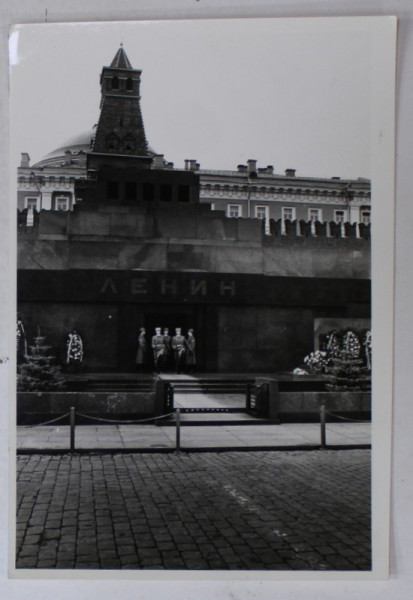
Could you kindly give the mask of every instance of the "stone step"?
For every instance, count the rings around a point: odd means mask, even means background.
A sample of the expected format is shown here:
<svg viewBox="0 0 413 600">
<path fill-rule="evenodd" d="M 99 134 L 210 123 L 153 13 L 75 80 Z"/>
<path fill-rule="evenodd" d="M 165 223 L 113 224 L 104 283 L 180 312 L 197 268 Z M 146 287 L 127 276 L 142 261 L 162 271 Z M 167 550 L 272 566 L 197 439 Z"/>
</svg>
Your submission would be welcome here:
<svg viewBox="0 0 413 600">
<path fill-rule="evenodd" d="M 249 379 L 245 380 L 233 379 L 235 380 L 221 379 L 209 379 L 187 380 L 184 379 L 180 380 L 173 379 L 171 384 L 175 392 L 182 393 L 237 393 L 242 394 L 246 393 L 247 385 L 253 384 L 253 380 Z"/>
<path fill-rule="evenodd" d="M 182 426 L 211 426 L 219 424 L 222 425 L 259 425 L 278 424 L 280 421 L 271 421 L 254 416 L 241 409 L 225 409 L 221 411 L 213 409 L 202 410 L 192 409 L 181 409 L 180 421 Z M 168 419 L 164 419 L 158 422 L 158 426 L 172 426 L 176 427 L 176 414 Z"/>
<path fill-rule="evenodd" d="M 111 391 L 148 392 L 153 391 L 153 386 L 147 383 L 136 381 L 93 381 L 87 380 L 85 381 L 68 381 L 66 390 L 71 391 L 104 391 L 108 392 Z"/>
<path fill-rule="evenodd" d="M 225 413 L 244 414 L 246 413 L 246 409 L 238 407 L 234 408 L 230 407 L 190 407 L 180 408 L 181 414 L 198 414 L 205 413 L 203 414 L 209 413 L 207 414 L 216 413 Z"/>
</svg>

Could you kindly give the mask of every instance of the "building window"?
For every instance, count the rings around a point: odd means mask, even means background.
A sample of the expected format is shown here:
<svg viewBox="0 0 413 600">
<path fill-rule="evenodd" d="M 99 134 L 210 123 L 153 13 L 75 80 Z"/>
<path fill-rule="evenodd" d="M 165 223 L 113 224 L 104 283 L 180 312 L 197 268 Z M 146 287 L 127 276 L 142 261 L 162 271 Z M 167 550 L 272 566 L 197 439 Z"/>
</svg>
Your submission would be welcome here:
<svg viewBox="0 0 413 600">
<path fill-rule="evenodd" d="M 211 203 L 210 206 L 211 211 L 214 211 L 215 209 L 215 203 Z"/>
<path fill-rule="evenodd" d="M 136 200 L 137 196 L 137 186 L 136 182 L 125 182 L 125 200 L 130 201 Z"/>
<path fill-rule="evenodd" d="M 133 135 L 129 133 L 123 139 L 124 152 L 125 151 L 127 152 L 131 152 L 135 151 L 135 145 L 136 147 L 135 139 Z"/>
<path fill-rule="evenodd" d="M 119 80 L 117 76 L 114 76 L 112 79 L 112 89 L 119 89 Z"/>
<path fill-rule="evenodd" d="M 312 222 L 321 222 L 322 220 L 322 213 L 321 209 L 315 208 L 310 208 L 308 211 L 308 220 Z"/>
<path fill-rule="evenodd" d="M 364 210 L 362 211 L 361 212 L 361 222 L 367 225 L 371 223 L 371 212 L 368 210 Z"/>
<path fill-rule="evenodd" d="M 69 210 L 69 198 L 67 197 L 57 197 L 56 200 L 56 205 L 55 203 L 56 210 L 61 211 L 65 211 Z"/>
<path fill-rule="evenodd" d="M 344 223 L 346 218 L 345 211 L 343 210 L 335 210 L 334 213 L 334 221 L 337 223 Z"/>
<path fill-rule="evenodd" d="M 287 220 L 294 221 L 296 217 L 296 211 L 295 207 L 282 207 L 282 218 L 283 220 Z"/>
<path fill-rule="evenodd" d="M 268 206 L 256 206 L 255 209 L 255 217 L 261 219 L 268 219 Z"/>
<path fill-rule="evenodd" d="M 118 199 L 119 193 L 119 183 L 116 181 L 108 181 L 107 184 L 107 195 L 108 199 L 110 199 L 114 200 Z"/>
<path fill-rule="evenodd" d="M 155 187 L 153 183 L 149 182 L 144 182 L 142 188 L 143 200 L 146 201 L 150 202 L 154 201 L 155 195 Z"/>
<path fill-rule="evenodd" d="M 172 200 L 172 185 L 168 184 L 161 184 L 160 189 L 160 200 L 163 202 L 171 202 Z"/>
<path fill-rule="evenodd" d="M 227 216 L 231 218 L 238 218 L 242 216 L 242 209 L 241 205 L 235 204 L 229 204 L 227 210 Z"/>
<path fill-rule="evenodd" d="M 27 208 L 29 210 L 38 210 L 38 205 L 39 199 L 36 197 L 26 197 L 25 200 L 25 208 Z"/>
<path fill-rule="evenodd" d="M 126 90 L 131 91 L 133 88 L 133 83 L 131 78 L 127 78 L 126 83 Z"/>
<path fill-rule="evenodd" d="M 106 149 L 111 150 L 117 150 L 119 145 L 119 137 L 114 133 L 112 133 L 106 136 Z"/>
<path fill-rule="evenodd" d="M 189 202 L 190 198 L 190 189 L 188 185 L 179 185 L 178 188 L 178 202 Z"/>
</svg>

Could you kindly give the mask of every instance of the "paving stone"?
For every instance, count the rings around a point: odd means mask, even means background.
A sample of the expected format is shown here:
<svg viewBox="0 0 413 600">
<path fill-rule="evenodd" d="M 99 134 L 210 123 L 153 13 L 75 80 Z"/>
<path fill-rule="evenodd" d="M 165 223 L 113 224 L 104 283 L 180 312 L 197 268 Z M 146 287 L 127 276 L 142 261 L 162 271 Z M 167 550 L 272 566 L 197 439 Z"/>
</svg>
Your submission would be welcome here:
<svg viewBox="0 0 413 600">
<path fill-rule="evenodd" d="M 121 564 L 119 560 L 115 559 L 101 559 L 100 564 L 100 568 L 103 569 L 110 569 L 110 570 L 114 569 L 119 569 L 121 568 Z"/>
<path fill-rule="evenodd" d="M 59 549 L 57 553 L 57 559 L 58 561 L 63 560 L 70 560 L 74 559 L 76 555 L 74 547 L 73 549 L 66 549 L 61 551 L 59 547 Z"/>
<path fill-rule="evenodd" d="M 36 566 L 37 562 L 37 555 L 35 556 L 31 556 L 19 557 L 16 562 L 16 568 L 20 568 L 25 569 L 33 568 Z"/>
<path fill-rule="evenodd" d="M 37 544 L 32 544 L 30 545 L 25 545 L 22 549 L 19 554 L 19 557 L 38 556 L 39 552 L 39 545 Z"/>
<path fill-rule="evenodd" d="M 186 568 L 189 569 L 208 569 L 208 564 L 206 560 L 200 559 L 190 559 L 186 560 Z"/>
<path fill-rule="evenodd" d="M 46 529 L 44 533 L 43 538 L 45 540 L 56 540 L 60 538 L 61 537 L 61 533 L 60 529 Z"/>
<path fill-rule="evenodd" d="M 134 545 L 130 544 L 131 545 L 119 545 L 118 543 L 117 548 L 117 552 L 120 558 L 123 556 L 129 556 L 133 554 L 135 554 L 136 550 Z"/>
<path fill-rule="evenodd" d="M 319 452 L 238 452 L 179 454 L 106 454 L 102 455 L 18 456 L 18 519 L 18 568 L 30 568 L 53 563 L 55 568 L 147 569 L 151 568 L 184 569 L 321 569 L 370 569 L 369 451 L 346 450 Z"/>
<path fill-rule="evenodd" d="M 40 544 L 41 536 L 39 535 L 26 535 L 24 538 L 25 544 L 32 545 L 38 545 Z"/>
<path fill-rule="evenodd" d="M 100 562 L 94 559 L 85 560 L 79 559 L 77 560 L 76 561 L 76 568 L 83 569 L 99 569 L 100 567 Z"/>
<path fill-rule="evenodd" d="M 138 552 L 139 557 L 143 559 L 156 557 L 160 557 L 160 552 L 157 548 L 149 549 L 144 548 L 140 548 L 139 547 Z"/>
<path fill-rule="evenodd" d="M 116 550 L 117 545 L 113 539 L 101 540 L 100 541 L 98 537 L 97 544 L 99 551 L 102 550 L 111 550 L 109 549 Z"/>
<path fill-rule="evenodd" d="M 74 559 L 65 559 L 59 560 L 59 558 L 56 562 L 56 569 L 73 569 L 75 565 L 75 563 Z"/>
<path fill-rule="evenodd" d="M 117 554 L 116 550 L 99 550 L 98 554 L 101 559 L 106 561 L 109 560 L 117 560 L 118 557 Z"/>
<path fill-rule="evenodd" d="M 134 556 L 132 557 L 120 557 L 119 559 L 121 566 L 122 569 L 139 569 L 141 565 L 140 561 Z"/>
<path fill-rule="evenodd" d="M 56 560 L 54 559 L 42 559 L 44 560 L 39 560 L 36 565 L 37 568 L 46 568 L 51 569 L 55 567 L 56 565 Z"/>
<path fill-rule="evenodd" d="M 159 542 L 158 542 L 156 547 L 162 552 L 169 551 L 167 550 L 172 550 L 176 548 L 176 544 L 174 542 L 164 541 L 166 542 L 163 541 Z"/>
</svg>

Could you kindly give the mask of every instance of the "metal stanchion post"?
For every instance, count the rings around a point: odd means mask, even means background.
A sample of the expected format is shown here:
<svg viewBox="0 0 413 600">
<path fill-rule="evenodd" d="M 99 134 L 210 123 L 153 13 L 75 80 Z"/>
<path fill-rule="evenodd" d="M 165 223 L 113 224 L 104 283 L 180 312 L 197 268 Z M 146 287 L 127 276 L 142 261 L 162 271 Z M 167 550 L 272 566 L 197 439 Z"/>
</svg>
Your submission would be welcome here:
<svg viewBox="0 0 413 600">
<path fill-rule="evenodd" d="M 180 410 L 178 407 L 176 410 L 176 450 L 179 451 L 180 449 Z"/>
<path fill-rule="evenodd" d="M 326 448 L 326 410 L 325 405 L 321 405 L 320 408 L 320 417 L 321 437 L 321 448 Z"/>
<path fill-rule="evenodd" d="M 73 451 L 75 450 L 75 407 L 70 407 L 70 450 Z"/>
</svg>

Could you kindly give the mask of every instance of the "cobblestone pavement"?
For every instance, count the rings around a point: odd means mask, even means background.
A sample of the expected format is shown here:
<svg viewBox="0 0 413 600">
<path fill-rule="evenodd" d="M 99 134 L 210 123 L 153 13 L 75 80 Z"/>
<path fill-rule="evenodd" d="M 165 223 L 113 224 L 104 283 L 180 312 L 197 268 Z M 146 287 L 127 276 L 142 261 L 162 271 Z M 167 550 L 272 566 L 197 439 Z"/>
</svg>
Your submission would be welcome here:
<svg viewBox="0 0 413 600">
<path fill-rule="evenodd" d="M 17 462 L 17 568 L 98 569 L 157 569 L 370 570 L 370 452 L 366 450 L 325 451 L 245 452 L 174 454 L 135 454 L 41 455 L 19 456 Z"/>
</svg>

